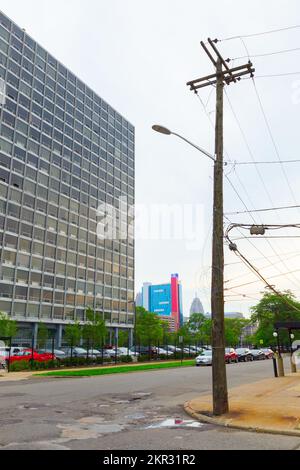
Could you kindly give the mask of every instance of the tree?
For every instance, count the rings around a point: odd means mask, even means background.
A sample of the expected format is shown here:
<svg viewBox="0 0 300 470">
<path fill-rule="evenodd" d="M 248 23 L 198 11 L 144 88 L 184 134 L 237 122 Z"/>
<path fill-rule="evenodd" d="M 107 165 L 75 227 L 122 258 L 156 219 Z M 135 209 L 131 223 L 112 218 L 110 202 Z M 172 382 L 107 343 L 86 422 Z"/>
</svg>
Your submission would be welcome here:
<svg viewBox="0 0 300 470">
<path fill-rule="evenodd" d="M 118 334 L 118 346 L 121 347 L 127 347 L 129 343 L 129 331 L 127 330 L 120 330 Z"/>
<path fill-rule="evenodd" d="M 9 318 L 6 314 L 0 312 L 0 335 L 1 337 L 5 337 L 12 338 L 16 336 L 18 328 L 17 327 L 17 323 L 13 320 Z"/>
<path fill-rule="evenodd" d="M 225 321 L 225 342 L 227 347 L 234 347 L 239 345 L 242 334 L 243 329 L 248 323 L 249 325 L 249 320 L 243 319 L 230 319 L 226 318 Z"/>
<path fill-rule="evenodd" d="M 201 313 L 193 313 L 190 317 L 188 322 L 190 330 L 195 332 L 198 333 L 199 333 L 206 319 L 205 315 Z"/>
<path fill-rule="evenodd" d="M 48 329 L 44 323 L 40 323 L 38 327 L 37 339 L 38 347 L 41 348 L 45 348 L 49 337 L 49 333 Z"/>
<path fill-rule="evenodd" d="M 159 317 L 153 313 L 147 311 L 141 307 L 136 308 L 136 339 L 138 344 L 146 346 L 157 344 L 158 342 L 162 342 L 164 330 L 163 323 Z"/>
<path fill-rule="evenodd" d="M 259 345 L 262 340 L 265 346 L 274 346 L 277 344 L 277 340 L 273 336 L 275 328 L 275 323 L 281 321 L 285 322 L 290 321 L 300 321 L 300 303 L 296 301 L 294 296 L 289 290 L 279 295 L 270 292 L 266 292 L 258 304 L 251 308 L 252 313 L 251 320 L 252 323 L 258 323 L 258 329 L 253 339 L 256 345 Z M 283 330 L 280 334 L 281 341 L 286 344 L 289 344 L 288 332 Z M 299 333 L 295 333 L 296 340 L 299 338 Z"/>
<path fill-rule="evenodd" d="M 66 326 L 65 331 L 65 339 L 67 343 L 70 347 L 73 347 L 79 344 L 82 334 L 81 327 L 78 321 L 73 324 L 70 324 Z"/>
<path fill-rule="evenodd" d="M 102 345 L 103 341 L 105 338 L 107 333 L 107 329 L 103 317 L 99 315 L 101 314 L 97 314 L 89 307 L 86 312 L 87 321 L 83 328 L 82 333 L 83 337 L 89 344 L 89 345 L 94 347 Z"/>
</svg>

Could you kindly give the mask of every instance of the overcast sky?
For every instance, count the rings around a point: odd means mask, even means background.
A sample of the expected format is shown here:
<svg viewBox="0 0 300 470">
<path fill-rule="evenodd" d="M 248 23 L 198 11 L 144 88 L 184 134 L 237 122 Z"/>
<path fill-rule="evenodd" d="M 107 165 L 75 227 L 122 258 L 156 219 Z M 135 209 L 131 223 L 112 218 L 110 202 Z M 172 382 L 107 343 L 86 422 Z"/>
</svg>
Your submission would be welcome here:
<svg viewBox="0 0 300 470">
<path fill-rule="evenodd" d="M 171 273 L 179 273 L 183 285 L 184 309 L 187 314 L 195 292 L 200 296 L 206 311 L 210 311 L 210 277 L 212 202 L 212 163 L 195 150 L 175 138 L 158 135 L 151 130 L 152 123 L 162 123 L 213 153 L 215 148 L 213 130 L 199 100 L 186 86 L 186 82 L 213 72 L 212 65 L 200 46 L 200 40 L 246 35 L 300 24 L 300 0 L 254 0 L 247 2 L 232 0 L 216 0 L 212 2 L 197 0 L 42 0 L 0 0 L 0 8 L 35 39 L 90 86 L 136 127 L 136 203 L 141 204 L 198 204 L 203 206 L 203 222 L 201 230 L 201 246 L 191 251 L 185 241 L 136 241 L 136 287 L 138 291 L 144 281 L 163 283 L 169 280 Z M 299 158 L 300 72 L 300 51 L 264 57 L 252 57 L 259 54 L 300 47 L 300 28 L 249 38 L 221 42 L 219 46 L 225 58 L 235 58 L 247 55 L 247 48 L 256 68 L 256 76 L 295 72 L 299 75 L 271 78 L 257 78 L 255 82 L 276 144 L 276 151 L 266 126 L 252 81 L 246 80 L 227 88 L 227 94 L 248 142 L 248 148 L 225 97 L 225 158 L 247 162 L 253 158 L 257 161 L 275 161 Z M 238 194 L 225 181 L 225 212 L 244 211 L 246 205 L 248 209 L 287 206 L 300 202 L 299 162 L 294 164 L 227 167 L 229 177 Z M 236 241 L 241 251 L 279 289 L 292 289 L 300 298 L 299 240 L 286 238 L 266 241 L 257 239 Z M 255 304 L 265 286 L 244 265 L 235 263 L 239 261 L 226 247 L 226 287 L 233 289 L 227 292 L 226 310 L 248 313 L 249 307 Z M 300 223 L 300 211 L 291 210 L 253 214 L 256 223 Z M 215 94 L 208 88 L 199 93 L 210 117 L 214 121 Z M 228 216 L 232 222 L 253 223 L 249 214 Z M 289 235 L 295 232 L 282 230 L 269 235 Z M 234 60 L 234 65 L 241 65 L 249 59 Z M 233 238 L 240 234 L 233 231 Z"/>
</svg>

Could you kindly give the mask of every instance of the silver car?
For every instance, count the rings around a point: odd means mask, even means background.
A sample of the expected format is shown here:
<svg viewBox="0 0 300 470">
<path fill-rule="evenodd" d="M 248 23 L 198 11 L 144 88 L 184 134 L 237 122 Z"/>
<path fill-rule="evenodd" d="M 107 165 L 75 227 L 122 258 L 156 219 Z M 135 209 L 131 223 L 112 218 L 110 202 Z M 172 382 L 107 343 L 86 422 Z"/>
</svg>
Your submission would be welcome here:
<svg viewBox="0 0 300 470">
<path fill-rule="evenodd" d="M 196 359 L 196 366 L 198 367 L 203 365 L 204 366 L 208 366 L 212 365 L 212 351 L 203 351 Z"/>
</svg>

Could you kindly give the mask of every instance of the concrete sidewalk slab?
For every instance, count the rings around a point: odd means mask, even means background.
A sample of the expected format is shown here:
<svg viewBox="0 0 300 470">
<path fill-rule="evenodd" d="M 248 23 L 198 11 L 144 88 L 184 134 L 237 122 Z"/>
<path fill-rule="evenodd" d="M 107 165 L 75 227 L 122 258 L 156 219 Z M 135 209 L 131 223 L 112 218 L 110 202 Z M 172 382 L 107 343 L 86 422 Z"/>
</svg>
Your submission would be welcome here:
<svg viewBox="0 0 300 470">
<path fill-rule="evenodd" d="M 187 413 L 191 416 L 201 421 L 233 428 L 261 432 L 292 435 L 300 436 L 300 372 L 286 377 L 275 379 L 269 379 L 258 382 L 237 387 L 229 391 L 229 396 L 230 410 L 228 414 L 221 417 L 213 417 L 212 410 L 212 396 L 202 396 L 186 403 L 184 407 Z"/>
</svg>

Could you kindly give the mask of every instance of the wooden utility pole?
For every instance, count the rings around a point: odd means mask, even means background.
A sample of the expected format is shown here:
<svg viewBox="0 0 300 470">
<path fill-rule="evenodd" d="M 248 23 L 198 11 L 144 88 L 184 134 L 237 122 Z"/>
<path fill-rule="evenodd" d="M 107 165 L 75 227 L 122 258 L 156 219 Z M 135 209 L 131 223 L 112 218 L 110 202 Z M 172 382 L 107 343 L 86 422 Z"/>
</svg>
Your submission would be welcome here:
<svg viewBox="0 0 300 470">
<path fill-rule="evenodd" d="M 223 102 L 224 88 L 225 84 L 236 83 L 242 76 L 250 74 L 253 77 L 254 70 L 250 61 L 245 65 L 230 69 L 228 65 L 219 52 L 215 45 L 218 41 L 212 41 L 209 37 L 208 42 L 211 47 L 213 52 L 211 53 L 205 44 L 201 42 L 203 48 L 209 57 L 216 69 L 215 74 L 209 75 L 192 81 L 187 84 L 196 94 L 198 89 L 213 85 L 216 85 L 216 110 L 215 143 L 214 184 L 212 260 L 211 306 L 212 316 L 213 380 L 213 411 L 214 415 L 219 416 L 228 413 L 229 409 L 226 372 L 225 355 L 224 293 L 224 248 L 223 241 L 224 235 L 223 218 Z"/>
</svg>

